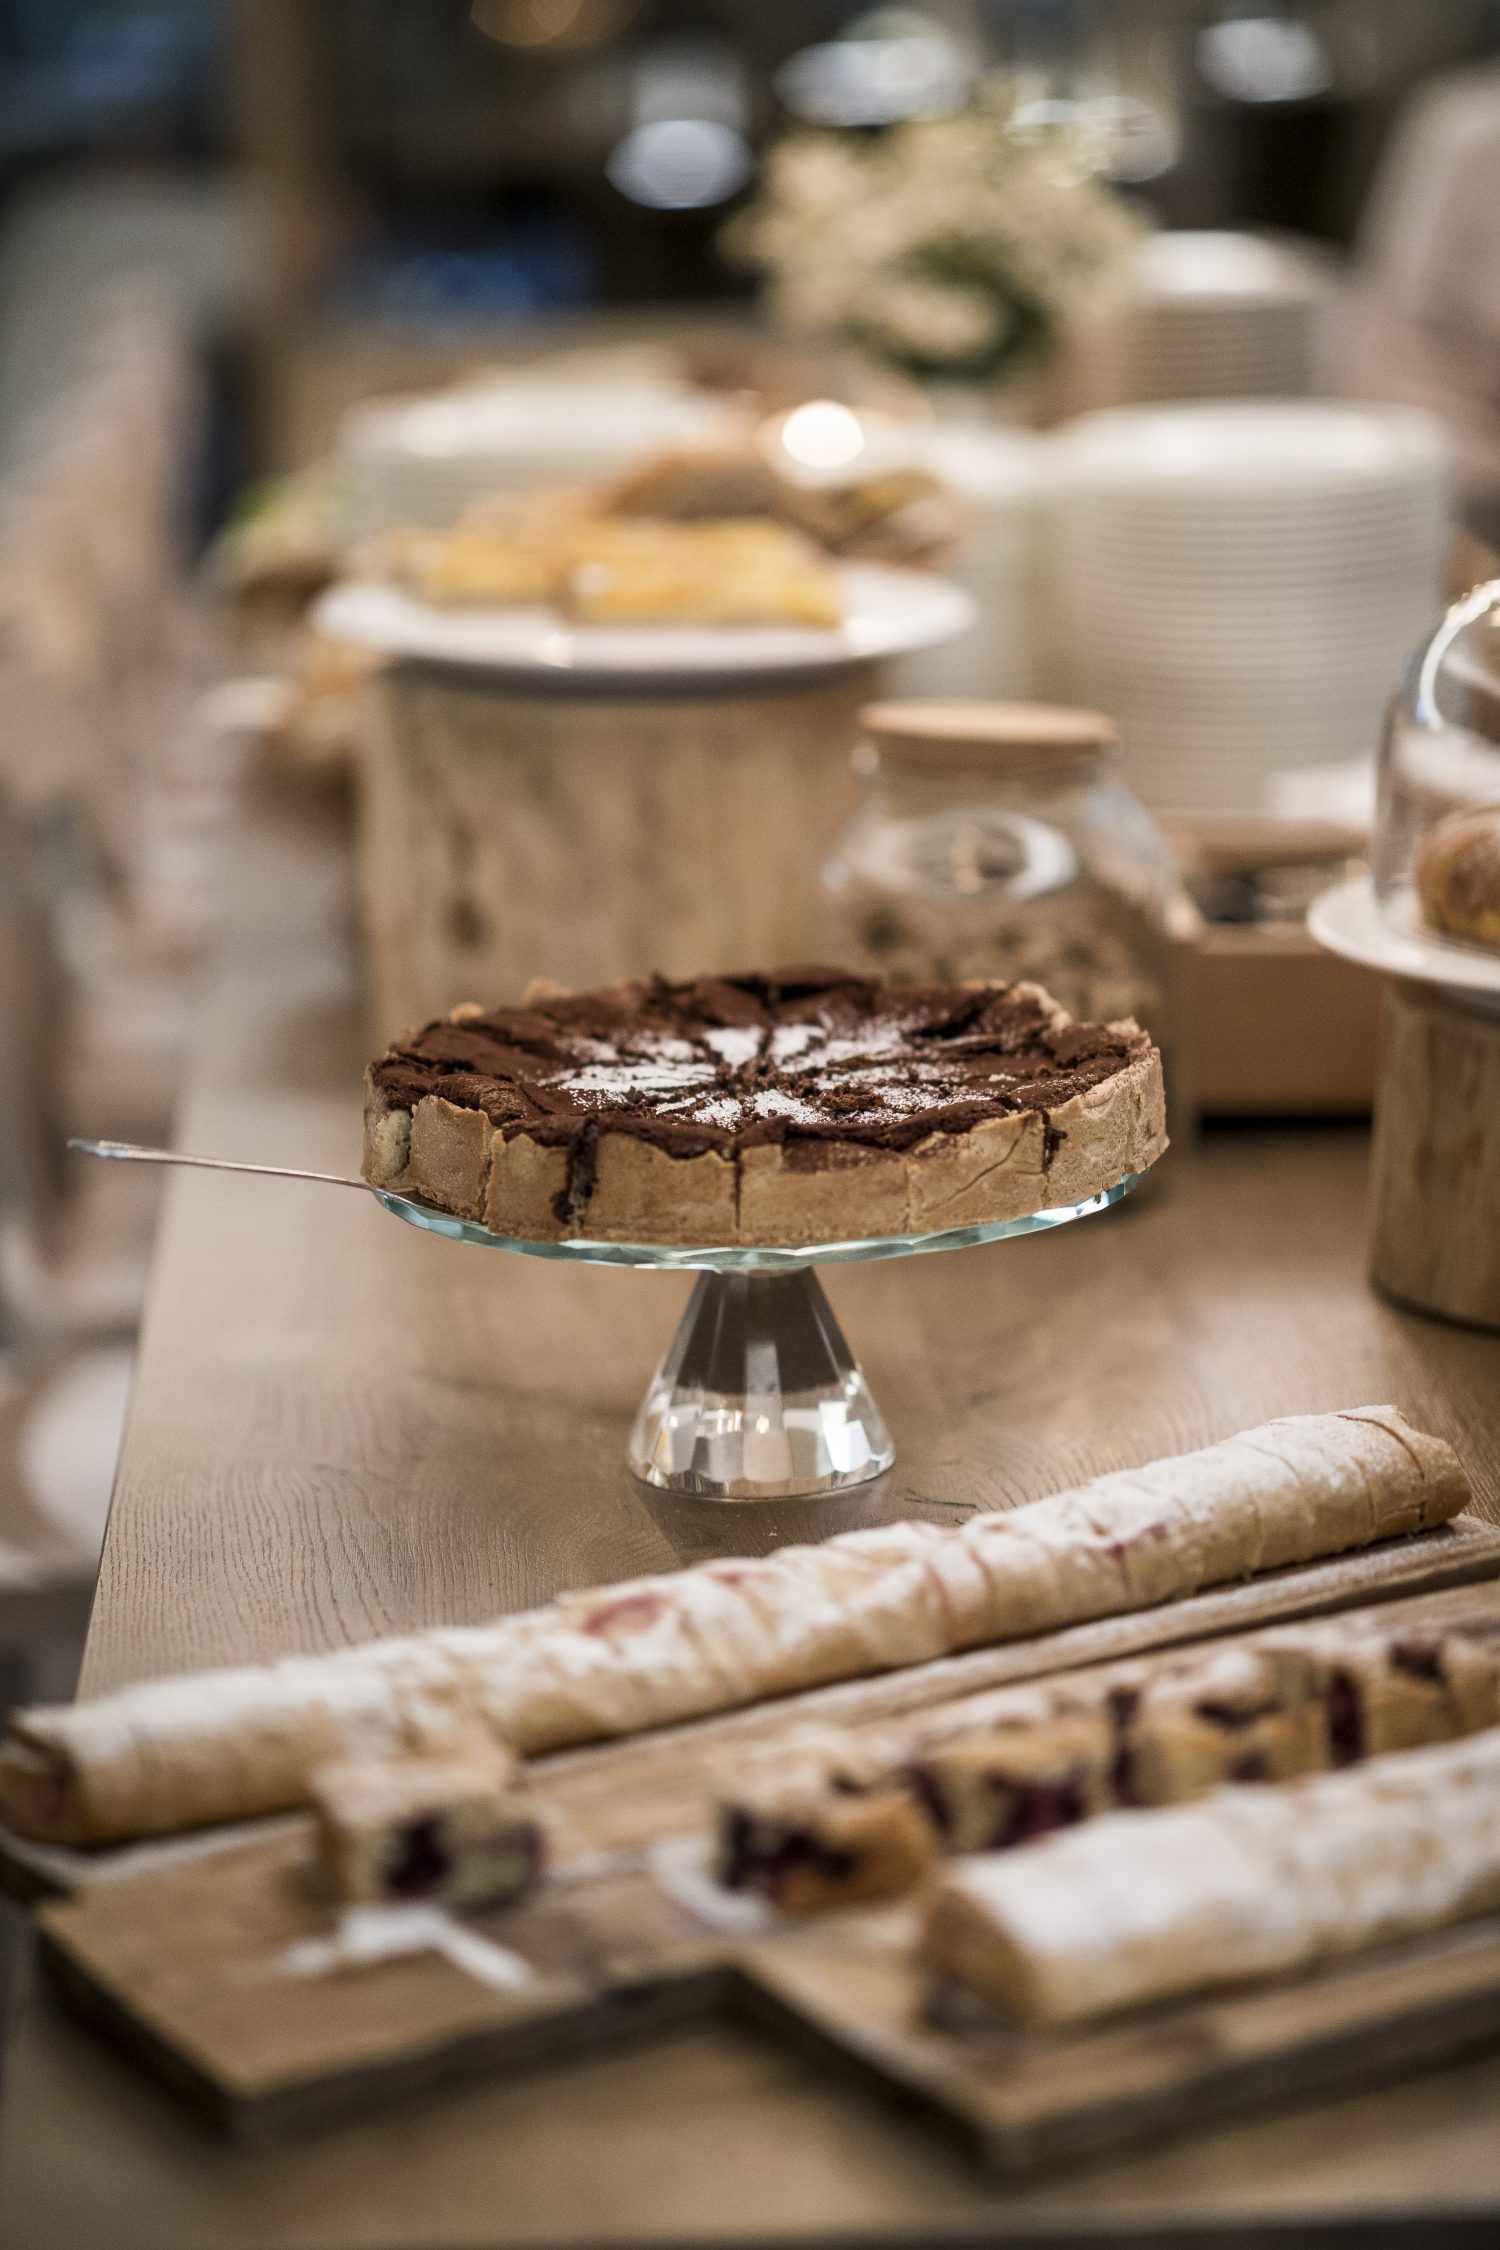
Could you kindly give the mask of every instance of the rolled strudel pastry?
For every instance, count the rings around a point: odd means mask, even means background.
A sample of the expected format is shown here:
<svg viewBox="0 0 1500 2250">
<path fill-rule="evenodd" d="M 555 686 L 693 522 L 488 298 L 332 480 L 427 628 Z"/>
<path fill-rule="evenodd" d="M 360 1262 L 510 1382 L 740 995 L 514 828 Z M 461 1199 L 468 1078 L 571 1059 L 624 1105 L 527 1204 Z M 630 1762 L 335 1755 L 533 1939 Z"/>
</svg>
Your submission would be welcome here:
<svg viewBox="0 0 1500 2250">
<path fill-rule="evenodd" d="M 1166 1601 L 1210 1585 L 1441 1525 L 1464 1507 L 1469 1484 L 1450 1447 L 1413 1429 L 1393 1406 L 1278 1421 L 1210 1447 L 949 1529 L 919 1521 L 866 1529 L 762 1558 L 727 1560 L 587 1593 L 485 1627 L 445 1629 L 338 1653 L 137 1686 L 86 1704 L 17 1713 L 0 1756 L 0 1810 L 24 1834 L 92 1845 L 280 1810 L 306 1801 L 312 1772 L 338 1756 L 424 1754 L 480 1732 L 527 1754 L 676 1721 L 775 1695 Z"/>
<path fill-rule="evenodd" d="M 1012 1854 L 976 1856 L 947 1870 L 924 1923 L 923 1952 L 932 1969 L 1025 2024 L 1060 2025 L 1200 1988 L 1272 1977 L 1500 1908 L 1500 1728 L 1274 1789 L 1226 1789 L 1188 1809 L 1117 1813 Z"/>
</svg>

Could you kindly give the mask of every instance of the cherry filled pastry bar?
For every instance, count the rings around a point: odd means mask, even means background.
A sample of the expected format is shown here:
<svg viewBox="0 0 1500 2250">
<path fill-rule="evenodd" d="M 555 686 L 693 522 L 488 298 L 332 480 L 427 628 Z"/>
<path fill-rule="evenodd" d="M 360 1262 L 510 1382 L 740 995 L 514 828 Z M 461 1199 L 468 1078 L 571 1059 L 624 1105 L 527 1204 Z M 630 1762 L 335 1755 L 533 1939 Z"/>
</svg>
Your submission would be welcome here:
<svg viewBox="0 0 1500 2250">
<path fill-rule="evenodd" d="M 1081 1201 L 1146 1168 L 1165 1147 L 1160 1055 L 1135 1023 L 1078 1024 L 1034 984 L 895 985 L 816 966 L 763 974 L 652 981 L 579 994 L 533 990 L 517 1008 L 462 1007 L 398 1041 L 369 1069 L 364 1166 L 366 1179 L 512 1237 L 723 1246 L 855 1240 L 997 1223 Z"/>
<path fill-rule="evenodd" d="M 1453 1740 L 1500 1724 L 1500 1653 L 1462 1634 L 1392 1631 L 1364 1619 L 1285 1629 L 1241 1645 L 1152 1658 L 1090 1678 L 1005 1691 L 917 1729 L 840 1737 L 834 1729 L 795 1747 L 787 1770 L 773 1782 L 753 1772 L 728 1779 L 715 1803 L 720 1880 L 793 1911 L 898 1893 L 922 1880 L 933 1857 L 1008 1850 L 1121 1807 L 1158 1807 L 1198 1800 L 1231 1783 L 1284 1783 L 1382 1754 Z"/>
<path fill-rule="evenodd" d="M 334 1889 L 343 1900 L 360 1905 L 430 1901 L 475 1908 L 508 1903 L 522 1896 L 538 1879 L 544 1848 L 538 1817 L 516 1785 L 516 1760 L 500 1746 L 485 1743 L 461 1755 L 420 1758 L 349 1757 L 320 1768 L 309 1785 L 318 1853 Z"/>
</svg>

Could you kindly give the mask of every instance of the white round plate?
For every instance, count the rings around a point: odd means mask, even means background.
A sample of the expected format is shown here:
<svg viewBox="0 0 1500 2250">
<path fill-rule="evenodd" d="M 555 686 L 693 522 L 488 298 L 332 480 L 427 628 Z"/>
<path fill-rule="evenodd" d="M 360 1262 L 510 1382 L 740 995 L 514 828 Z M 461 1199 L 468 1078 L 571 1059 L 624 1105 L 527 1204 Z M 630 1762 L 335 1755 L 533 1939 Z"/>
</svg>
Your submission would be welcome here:
<svg viewBox="0 0 1500 2250">
<path fill-rule="evenodd" d="M 1191 661 L 1183 651 L 1147 652 L 1156 662 L 1126 661 L 1104 648 L 1076 670 L 1094 696 L 1106 695 L 1106 708 L 1118 718 L 1116 704 L 1181 722 L 1206 720 L 1212 725 L 1252 720 L 1337 723 L 1352 699 L 1377 698 L 1377 708 L 1383 707 L 1400 675 L 1400 660 L 1385 659 L 1318 672 L 1310 663 L 1287 663 L 1272 680 L 1256 679 L 1249 660 L 1234 661 L 1225 653 L 1212 665 Z"/>
<path fill-rule="evenodd" d="M 976 623 L 976 605 L 965 591 L 929 573 L 869 564 L 845 564 L 838 571 L 847 614 L 837 630 L 820 630 L 792 625 L 724 627 L 657 625 L 610 628 L 573 625 L 548 607 L 441 607 L 425 603 L 399 586 L 379 581 L 351 581 L 329 590 L 313 611 L 317 630 L 328 636 L 384 655 L 529 676 L 533 682 L 550 675 L 577 683 L 691 679 L 708 681 L 755 673 L 795 672 L 899 655 L 956 639 Z"/>
<path fill-rule="evenodd" d="M 1163 487 L 1250 497 L 1252 504 L 1274 508 L 1285 496 L 1305 507 L 1311 492 L 1385 492 L 1408 483 L 1429 484 L 1441 479 L 1446 456 L 1441 428 L 1432 417 L 1412 408 L 1369 408 L 1332 401 L 1234 401 L 1101 410 L 1073 423 L 1060 449 L 1063 478 L 1096 488 L 1159 490 Z"/>
<path fill-rule="evenodd" d="M 1427 983 L 1500 996 L 1500 950 L 1493 953 L 1455 941 L 1436 938 L 1423 931 L 1412 916 L 1409 929 L 1394 927 L 1379 909 L 1371 878 L 1363 874 L 1324 893 L 1309 909 L 1308 928 L 1315 939 L 1329 950 L 1366 966 Z"/>
<path fill-rule="evenodd" d="M 1045 466 L 1049 457 L 1049 441 L 1034 432 L 978 426 L 951 425 L 915 429 L 910 440 L 913 458 L 930 473 L 975 504 L 982 514 L 991 511 L 1007 516 L 1032 509 L 1043 498 Z"/>
<path fill-rule="evenodd" d="M 1349 582 L 1321 583 L 1321 598 L 1335 602 L 1357 599 L 1359 588 L 1420 580 L 1439 541 L 1434 523 L 1353 525 L 1304 536 L 1301 526 L 1274 525 L 1251 533 L 1220 521 L 1191 533 L 1173 526 L 1119 524 L 1092 519 L 1082 524 L 1066 524 L 1072 548 L 1097 568 L 1112 574 L 1123 564 L 1137 566 L 1168 582 L 1196 585 L 1205 566 L 1213 571 L 1213 583 L 1269 589 L 1290 578 L 1319 583 L 1319 573 L 1335 565 L 1349 574 Z"/>
</svg>

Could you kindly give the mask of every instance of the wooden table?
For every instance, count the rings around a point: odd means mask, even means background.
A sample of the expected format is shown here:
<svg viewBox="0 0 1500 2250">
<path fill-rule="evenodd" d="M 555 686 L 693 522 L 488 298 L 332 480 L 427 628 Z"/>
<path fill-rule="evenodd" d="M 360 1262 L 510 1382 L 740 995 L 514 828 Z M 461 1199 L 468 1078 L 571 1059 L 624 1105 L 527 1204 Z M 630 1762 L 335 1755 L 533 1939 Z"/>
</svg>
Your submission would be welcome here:
<svg viewBox="0 0 1500 2250">
<path fill-rule="evenodd" d="M 439 1620 L 475 1619 L 581 1584 L 849 1518 L 858 1502 L 776 1514 L 667 1505 L 633 1486 L 621 1465 L 626 1424 L 688 1282 L 489 1255 L 411 1233 L 351 1192 L 181 1174 L 170 1194 L 82 1685 L 93 1692 L 164 1671 L 328 1646 Z M 13 2250 L 471 2250 L 490 2245 L 933 2240 L 1100 2241 L 1143 2232 L 1238 2248 L 1247 2236 L 1422 2242 L 1492 2240 L 1500 2226 L 1500 2057 L 1015 2185 L 990 2185 L 929 2131 L 748 2033 L 708 2027 L 398 2111 L 303 2143 L 252 2153 L 218 2145 L 38 1994 L 28 2001 L 9 2057 L 0 2157 L 0 2241 Z M 891 1421 L 900 1454 L 878 1506 L 938 1515 L 1029 1498 L 1088 1473 L 1202 1443 L 1267 1415 L 1390 1397 L 1464 1449 L 1488 1514 L 1500 1521 L 1500 1341 L 1394 1312 L 1362 1280 L 1365 1140 L 1357 1131 L 1216 1133 L 1137 1204 L 1071 1229 L 977 1252 L 834 1272 L 830 1289 Z M 345 951 L 345 863 L 331 831 L 263 811 L 246 841 L 230 955 L 206 1027 L 181 1145 L 342 1168 L 357 1160 L 358 1009 Z"/>
</svg>

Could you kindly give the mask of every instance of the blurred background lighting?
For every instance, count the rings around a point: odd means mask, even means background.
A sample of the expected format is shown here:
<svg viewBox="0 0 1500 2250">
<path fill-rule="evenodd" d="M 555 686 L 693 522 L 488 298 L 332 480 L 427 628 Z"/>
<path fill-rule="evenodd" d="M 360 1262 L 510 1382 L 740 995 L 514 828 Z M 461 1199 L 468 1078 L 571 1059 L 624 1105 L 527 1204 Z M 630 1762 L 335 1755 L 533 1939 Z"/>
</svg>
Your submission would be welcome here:
<svg viewBox="0 0 1500 2250">
<path fill-rule="evenodd" d="M 780 448 L 801 467 L 823 471 L 848 467 L 866 447 L 866 435 L 858 416 L 846 406 L 832 400 L 813 400 L 791 411 L 780 428 Z"/>
<path fill-rule="evenodd" d="M 1020 133 L 1069 126 L 1079 135 L 1089 169 L 1121 184 L 1134 184 L 1159 177 L 1173 166 L 1179 153 L 1177 135 L 1162 114 L 1151 105 L 1137 98 L 1111 95 L 1086 99 L 1039 97 L 1017 105 L 1010 122 L 1013 130 Z"/>
<path fill-rule="evenodd" d="M 834 127 L 880 126 L 909 118 L 949 114 L 964 103 L 971 81 L 971 69 L 952 41 L 922 16 L 908 11 L 883 11 L 857 20 L 841 38 L 808 46 L 792 56 L 776 75 L 776 91 L 788 109 L 805 122 Z"/>
<path fill-rule="evenodd" d="M 1307 100 L 1329 90 L 1334 76 L 1328 50 L 1308 21 L 1292 16 L 1243 14 L 1202 28 L 1196 44 L 1196 64 L 1207 86 L 1227 100 L 1246 103 L 1277 103 Z"/>
<path fill-rule="evenodd" d="M 1161 177 L 1171 169 L 1179 155 L 1178 136 L 1166 117 L 1150 103 L 1127 96 L 1100 97 L 1083 105 L 1085 127 L 1098 138 L 1101 169 L 1108 178 L 1123 185 L 1133 185 Z"/>
<path fill-rule="evenodd" d="M 640 0 L 472 0 L 471 17 L 476 28 L 499 44 L 523 48 L 578 48 L 600 43 L 623 30 L 639 11 Z"/>
<path fill-rule="evenodd" d="M 636 204 L 657 209 L 692 209 L 708 207 L 727 200 L 746 182 L 753 167 L 754 157 L 743 135 L 733 126 L 709 117 L 662 118 L 635 126 L 617 145 L 606 164 L 607 177 L 618 191 Z"/>
</svg>

